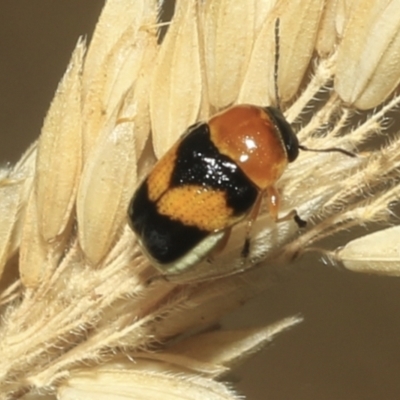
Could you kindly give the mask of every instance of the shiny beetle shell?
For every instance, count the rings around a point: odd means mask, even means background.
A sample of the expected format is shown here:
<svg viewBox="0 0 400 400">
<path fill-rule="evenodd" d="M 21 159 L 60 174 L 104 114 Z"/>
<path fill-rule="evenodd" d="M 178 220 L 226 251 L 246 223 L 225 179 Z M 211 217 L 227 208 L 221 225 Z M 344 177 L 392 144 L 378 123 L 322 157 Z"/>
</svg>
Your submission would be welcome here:
<svg viewBox="0 0 400 400">
<path fill-rule="evenodd" d="M 207 122 L 198 123 L 190 127 L 171 149 L 157 162 L 150 173 L 138 187 L 130 204 L 128 214 L 130 224 L 137 237 L 143 251 L 155 267 L 166 274 L 176 274 L 187 269 L 205 259 L 225 241 L 234 225 L 249 218 L 253 220 L 257 217 L 260 201 L 263 196 L 267 199 L 271 216 L 277 220 L 278 208 L 278 194 L 274 186 L 288 164 L 297 158 L 299 150 L 298 140 L 292 129 L 279 110 L 272 107 L 260 107 L 252 105 L 236 105 L 214 116 Z M 249 245 L 247 236 L 244 242 L 244 248 Z"/>
</svg>

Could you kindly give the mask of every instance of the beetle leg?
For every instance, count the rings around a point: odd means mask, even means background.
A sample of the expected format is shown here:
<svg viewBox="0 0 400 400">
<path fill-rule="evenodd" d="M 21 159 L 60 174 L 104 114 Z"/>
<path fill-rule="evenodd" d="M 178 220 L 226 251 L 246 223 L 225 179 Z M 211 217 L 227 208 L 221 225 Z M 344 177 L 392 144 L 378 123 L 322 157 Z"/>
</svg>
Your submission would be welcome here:
<svg viewBox="0 0 400 400">
<path fill-rule="evenodd" d="M 266 195 L 267 203 L 269 214 L 271 217 L 275 222 L 278 222 L 282 219 L 278 217 L 280 202 L 280 198 L 279 193 L 275 187 L 271 186 L 266 189 Z M 284 218 L 287 216 L 283 217 Z"/>
<path fill-rule="evenodd" d="M 246 259 L 248 257 L 250 250 L 250 236 L 253 225 L 256 220 L 259 213 L 262 199 L 262 194 L 258 195 L 258 196 L 248 217 L 246 226 L 245 239 L 242 249 L 241 254 L 242 258 Z"/>
<path fill-rule="evenodd" d="M 269 213 L 276 223 L 281 222 L 288 221 L 294 218 L 294 220 L 300 229 L 306 226 L 306 221 L 302 220 L 299 216 L 296 210 L 292 210 L 283 216 L 278 218 L 279 209 L 280 203 L 280 198 L 279 194 L 277 190 L 274 186 L 270 186 L 266 191 L 268 196 L 267 197 L 267 201 Z"/>
</svg>

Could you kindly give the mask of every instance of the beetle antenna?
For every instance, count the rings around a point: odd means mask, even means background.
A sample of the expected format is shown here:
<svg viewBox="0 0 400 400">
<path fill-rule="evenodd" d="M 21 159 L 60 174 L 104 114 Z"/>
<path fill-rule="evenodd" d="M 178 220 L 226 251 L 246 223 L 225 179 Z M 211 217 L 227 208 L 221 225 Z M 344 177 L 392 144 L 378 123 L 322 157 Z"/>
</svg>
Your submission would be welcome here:
<svg viewBox="0 0 400 400">
<path fill-rule="evenodd" d="M 281 105 L 278 87 L 278 69 L 280 54 L 280 45 L 279 38 L 280 24 L 280 20 L 278 17 L 275 22 L 275 52 L 274 73 L 274 83 L 275 95 L 277 106 L 279 110 L 281 109 Z"/>
<path fill-rule="evenodd" d="M 333 148 L 320 149 L 311 149 L 306 147 L 306 146 L 300 144 L 299 143 L 298 148 L 304 151 L 319 152 L 323 152 L 327 153 L 332 152 L 337 152 L 341 153 L 350 157 L 356 157 L 358 156 L 354 153 L 340 148 L 332 147 Z"/>
</svg>

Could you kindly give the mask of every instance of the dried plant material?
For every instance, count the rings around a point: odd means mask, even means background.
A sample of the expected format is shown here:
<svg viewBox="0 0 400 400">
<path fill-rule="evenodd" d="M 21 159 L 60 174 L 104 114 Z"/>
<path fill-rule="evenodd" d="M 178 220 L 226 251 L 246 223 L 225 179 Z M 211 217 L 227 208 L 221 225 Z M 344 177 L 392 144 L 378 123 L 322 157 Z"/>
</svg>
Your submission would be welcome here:
<svg viewBox="0 0 400 400">
<path fill-rule="evenodd" d="M 199 113 L 202 94 L 202 77 L 197 20 L 197 1 L 193 0 L 177 1 L 176 16 L 171 24 L 159 51 L 152 81 L 150 95 L 150 108 L 153 138 L 153 147 L 156 155 L 159 159 L 185 130 L 190 125 L 194 123 Z"/>
<path fill-rule="evenodd" d="M 326 57 L 333 53 L 335 44 L 336 44 L 338 35 L 336 23 L 338 10 L 338 4 L 340 0 L 328 0 L 325 4 L 318 33 L 316 45 L 316 49 L 318 53 L 321 57 Z"/>
<path fill-rule="evenodd" d="M 254 28 L 256 16 L 255 1 L 237 2 L 222 0 L 220 1 L 209 1 L 205 3 L 204 18 L 204 33 L 205 59 L 207 78 L 207 86 L 210 105 L 216 109 L 221 109 L 233 103 L 237 99 L 238 93 L 238 89 L 243 78 L 250 56 L 254 39 Z M 244 26 L 253 28 L 248 30 L 238 28 Z"/>
<path fill-rule="evenodd" d="M 400 6 L 400 1 L 375 1 L 363 2 L 359 1 L 346 28 L 345 36 L 339 48 L 337 66 L 337 74 L 335 78 L 335 88 L 344 101 L 355 106 L 360 109 L 368 109 L 376 106 L 385 100 L 398 84 L 400 80 L 400 75 L 398 66 L 400 62 L 400 15 L 398 11 Z"/>
<path fill-rule="evenodd" d="M 86 163 L 78 193 L 77 204 L 77 218 L 79 226 L 79 242 L 89 263 L 94 266 L 98 265 L 109 251 L 111 246 L 115 241 L 122 227 L 122 223 L 126 220 L 126 213 L 130 198 L 135 188 L 137 176 L 136 171 L 135 132 L 134 120 L 118 120 L 119 107 L 94 147 Z"/>
<path fill-rule="evenodd" d="M 386 42 L 369 48 L 372 61 L 393 51 L 398 15 L 388 13 L 394 3 L 367 2 L 370 7 L 361 13 L 364 2 L 300 0 L 291 3 L 281 0 L 264 3 L 228 1 L 218 2 L 180 1 L 162 45 L 156 43 L 156 16 L 159 11 L 154 1 L 126 3 L 108 0 L 86 57 L 81 44 L 60 88 L 49 115 L 41 141 L 37 163 L 35 146 L 15 167 L 0 173 L 0 208 L 5 216 L 0 231 L 1 266 L 18 250 L 19 262 L 5 264 L 19 279 L 10 285 L 0 285 L 1 322 L 0 391 L 7 398 L 36 398 L 44 393 L 63 399 L 118 398 L 237 399 L 227 387 L 215 380 L 271 340 L 272 336 L 300 321 L 292 317 L 270 327 L 229 332 L 212 331 L 223 315 L 264 291 L 275 281 L 275 272 L 332 234 L 371 223 L 395 223 L 388 205 L 399 201 L 400 137 L 394 134 L 378 151 L 358 152 L 385 132 L 387 115 L 399 107 L 399 95 L 369 114 L 361 113 L 355 123 L 353 117 L 357 109 L 348 107 L 334 84 L 339 59 L 355 41 L 350 67 L 364 54 L 366 27 L 381 27 Z M 181 274 L 164 280 L 141 253 L 135 237 L 126 222 L 126 211 L 137 182 L 154 161 L 153 147 L 158 158 L 187 126 L 238 100 L 266 105 L 274 102 L 275 22 L 280 17 L 278 80 L 282 99 L 292 103 L 284 112 L 289 122 L 300 121 L 297 137 L 302 145 L 315 149 L 334 147 L 357 153 L 356 158 L 339 152 L 317 153 L 302 151 L 276 184 L 281 196 L 280 217 L 295 209 L 308 224 L 301 231 L 292 219 L 276 223 L 263 205 L 252 228 L 247 259 L 242 256 L 246 223 L 235 225 L 224 250 Z M 394 260 L 372 258 L 374 254 L 389 255 L 389 245 L 396 236 L 391 230 L 381 232 L 383 240 L 373 238 L 353 242 L 336 253 L 347 267 L 364 271 L 397 274 Z M 73 160 L 73 170 L 59 182 L 55 180 Z M 49 129 L 54 118 L 61 118 L 55 129 Z M 84 154 L 81 168 L 75 153 Z M 54 111 L 58 102 L 64 105 L 59 113 Z M 373 80 L 385 79 L 380 73 L 373 76 Z M 364 241 L 370 252 L 363 256 Z M 79 132 L 83 132 L 84 142 L 79 142 Z"/>
<path fill-rule="evenodd" d="M 275 27 L 276 21 L 279 17 L 279 47 L 278 84 L 281 101 L 289 101 L 298 90 L 313 53 L 320 19 L 323 8 L 323 2 L 316 0 L 292 2 L 288 8 L 286 1 L 278 1 L 276 6 L 268 17 L 256 39 L 242 84 L 238 102 L 268 105 L 276 103 L 274 66 L 275 62 L 276 32 Z"/>
<path fill-rule="evenodd" d="M 268 86 L 273 78 L 274 54 L 275 45 L 273 40 L 275 23 L 274 19 L 268 18 L 262 27 L 255 41 L 246 72 L 242 80 L 240 92 L 237 99 L 239 103 L 261 104 L 268 105 L 273 104 L 275 99 L 275 94 L 268 90 Z"/>
<path fill-rule="evenodd" d="M 21 400 L 57 400 L 56 396 L 54 395 L 48 395 L 41 393 L 29 393 L 21 397 Z"/>
<path fill-rule="evenodd" d="M 335 253 L 334 258 L 342 262 L 346 268 L 357 272 L 372 273 L 393 276 L 400 276 L 400 248 L 399 244 L 400 230 L 400 226 L 394 226 L 353 240 L 340 249 Z"/>
<path fill-rule="evenodd" d="M 267 19 L 271 11 L 275 5 L 277 1 L 278 0 L 257 0 L 255 3 L 255 20 L 254 31 L 256 36 L 257 36 Z"/>
<path fill-rule="evenodd" d="M 194 283 L 194 285 L 188 285 L 184 291 L 179 291 L 176 296 L 169 303 L 166 308 L 161 310 L 161 315 L 168 314 L 170 318 L 160 320 L 153 329 L 153 333 L 156 337 L 165 338 L 177 336 L 180 332 L 191 331 L 199 328 L 203 329 L 214 324 L 225 314 L 261 293 L 271 286 L 271 270 L 267 268 L 250 268 L 243 274 L 232 274 L 232 271 L 238 271 L 236 264 L 238 260 L 238 242 L 234 241 L 222 260 L 217 261 L 210 266 L 208 281 L 205 277 L 201 283 L 193 279 L 187 279 L 187 274 L 182 274 L 180 282 Z M 226 259 L 231 259 L 232 263 L 229 268 L 225 266 L 226 279 L 210 279 L 215 271 L 219 272 L 219 268 Z M 251 253 L 255 257 L 260 255 L 255 247 Z M 187 304 L 186 308 L 181 306 Z"/>
<path fill-rule="evenodd" d="M 135 147 L 137 158 L 139 159 L 145 146 L 147 140 L 149 136 L 151 128 L 148 93 L 150 89 L 151 79 L 151 74 L 148 73 L 152 68 L 155 62 L 155 57 L 157 53 L 157 44 L 154 36 L 153 40 L 149 40 L 149 41 L 142 59 L 141 68 L 138 72 L 138 77 L 135 82 L 135 83 L 128 91 L 121 112 L 121 119 L 134 119 L 135 135 Z"/>
<path fill-rule="evenodd" d="M 219 377 L 229 371 L 234 366 L 259 350 L 272 341 L 275 336 L 285 330 L 292 327 L 301 321 L 301 318 L 291 317 L 265 327 L 234 331 L 216 331 L 203 333 L 189 338 L 173 346 L 165 352 L 159 353 L 143 355 L 144 358 L 149 358 L 162 361 L 208 375 L 214 378 Z"/>
<path fill-rule="evenodd" d="M 138 8 L 132 3 L 128 7 L 120 1 L 107 2 L 106 13 L 100 18 L 99 31 L 96 30 L 94 36 L 95 40 L 89 47 L 83 74 L 83 127 L 84 153 L 86 157 L 115 108 L 133 85 L 135 84 L 144 59 L 148 60 L 148 53 L 155 55 L 156 45 L 156 17 L 157 13 L 156 2 L 152 0 L 138 3 Z M 121 24 L 115 21 L 115 16 L 123 10 L 125 14 Z M 115 24 L 116 32 L 110 35 L 109 23 Z M 146 73 L 150 74 L 151 63 L 146 64 Z M 99 44 L 100 38 L 105 40 L 104 46 Z M 111 22 L 104 22 L 110 18 Z"/>
<path fill-rule="evenodd" d="M 262 348 L 268 343 L 271 342 L 276 335 L 292 327 L 302 321 L 302 318 L 290 317 L 265 327 L 234 331 L 218 331 L 206 333 L 192 337 L 173 346 L 172 349 L 174 354 L 182 355 L 213 364 L 225 366 L 230 368 L 234 365 L 253 354 Z"/>
<path fill-rule="evenodd" d="M 25 287 L 33 289 L 38 287 L 42 279 L 46 272 L 46 265 L 45 261 L 47 256 L 46 251 L 50 248 L 47 244 L 40 233 L 39 227 L 36 198 L 33 193 L 32 193 L 28 202 L 22 233 L 20 249 L 19 264 L 19 272 L 21 281 Z"/>
<path fill-rule="evenodd" d="M 45 120 L 43 128 L 38 143 L 36 167 L 35 191 L 37 212 L 36 217 L 39 233 L 44 241 L 49 242 L 55 241 L 64 231 L 70 219 L 72 209 L 75 202 L 75 197 L 82 165 L 81 108 L 81 73 L 85 46 L 84 42 L 79 41 L 74 52 L 68 69 L 58 88 Z M 59 157 L 63 153 L 67 153 L 70 157 Z"/>
<path fill-rule="evenodd" d="M 6 263 L 18 249 L 20 245 L 22 226 L 28 200 L 32 187 L 35 168 L 36 150 L 36 144 L 33 144 L 21 158 L 21 160 L 11 169 L 7 168 L 0 170 L 0 213 L 1 217 L 0 232 L 0 279 Z"/>
<path fill-rule="evenodd" d="M 346 26 L 349 21 L 349 19 L 353 17 L 353 10 L 363 4 L 363 0 L 337 0 L 337 5 L 335 19 L 336 30 L 340 39 L 343 37 L 344 30 Z M 364 8 L 368 8 L 371 4 L 364 1 Z"/>
<path fill-rule="evenodd" d="M 129 364 L 98 368 L 90 371 L 75 372 L 59 390 L 58 400 L 86 400 L 131 399 L 140 399 L 157 400 L 161 398 L 175 400 L 233 400 L 242 398 L 226 387 L 224 384 L 181 371 L 169 372 L 163 372 L 157 364 L 149 362 L 143 366 L 140 362 L 136 364 Z"/>
<path fill-rule="evenodd" d="M 21 189 L 20 186 L 22 185 L 15 182 L 9 182 L 8 177 L 0 180 L 0 196 L 2 200 L 0 207 L 0 211 L 3 216 L 0 228 L 0 277 L 5 263 L 8 256 L 8 250 L 11 244 L 10 242 L 13 229 L 16 222 L 19 203 L 19 198 Z"/>
<path fill-rule="evenodd" d="M 6 178 L 0 180 L 0 196 L 1 200 L 0 207 L 0 215 L 2 215 L 0 227 L 0 278 L 2 274 L 7 260 L 12 253 L 14 241 L 12 237 L 18 220 L 18 214 L 20 209 L 21 197 L 23 182 L 13 181 Z"/>
<path fill-rule="evenodd" d="M 104 60 L 115 50 L 115 46 L 127 30 L 133 29 L 132 34 L 134 37 L 142 26 L 143 17 L 149 7 L 155 8 L 155 2 L 143 0 L 135 1 L 134 3 L 117 0 L 108 0 L 105 4 L 93 35 L 87 57 L 85 61 L 84 83 L 87 85 L 98 75 L 100 70 L 104 67 Z"/>
<path fill-rule="evenodd" d="M 315 46 L 319 26 L 324 4 L 322 0 L 299 0 L 290 3 L 290 8 L 285 0 L 281 0 L 272 14 L 272 19 L 280 18 L 280 50 L 278 85 L 282 101 L 287 101 L 293 98 L 299 88 L 310 62 Z M 269 90 L 273 91 L 274 85 L 273 76 L 271 73 L 268 86 Z"/>
</svg>

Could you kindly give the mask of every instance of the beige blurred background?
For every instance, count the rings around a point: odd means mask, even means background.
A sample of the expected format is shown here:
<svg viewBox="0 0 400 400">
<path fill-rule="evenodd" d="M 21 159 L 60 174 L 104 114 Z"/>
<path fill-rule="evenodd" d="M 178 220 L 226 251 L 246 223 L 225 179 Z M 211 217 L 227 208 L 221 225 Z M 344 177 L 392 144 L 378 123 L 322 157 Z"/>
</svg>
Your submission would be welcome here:
<svg viewBox="0 0 400 400">
<path fill-rule="evenodd" d="M 266 324 L 291 315 L 301 315 L 306 319 L 302 324 L 280 336 L 267 348 L 240 368 L 235 376 L 235 386 L 251 400 L 314 400 L 399 400 L 400 394 L 400 279 L 354 274 L 324 263 L 317 257 L 309 256 L 296 264 L 290 272 L 278 277 L 276 284 L 262 296 L 226 319 L 228 326 L 247 327 Z M 1 0 L 0 5 L 0 163 L 15 162 L 25 149 L 39 134 L 42 122 L 59 80 L 63 74 L 74 46 L 80 35 L 90 36 L 102 6 L 103 0 L 63 0 Z M 332 248 L 340 242 L 325 244 Z"/>
</svg>

